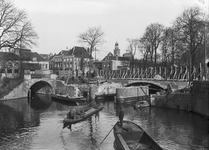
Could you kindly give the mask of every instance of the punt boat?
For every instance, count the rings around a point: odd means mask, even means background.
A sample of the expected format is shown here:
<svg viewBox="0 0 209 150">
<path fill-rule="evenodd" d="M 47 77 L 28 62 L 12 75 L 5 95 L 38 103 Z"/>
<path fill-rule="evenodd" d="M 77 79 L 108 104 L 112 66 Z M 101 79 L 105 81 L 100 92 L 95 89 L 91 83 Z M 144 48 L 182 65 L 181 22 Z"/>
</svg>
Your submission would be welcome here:
<svg viewBox="0 0 209 150">
<path fill-rule="evenodd" d="M 98 105 L 93 107 L 92 106 L 86 107 L 85 107 L 82 109 L 76 112 L 76 114 L 74 114 L 74 118 L 70 118 L 66 117 L 63 121 L 63 128 L 64 128 L 68 126 L 72 126 L 70 125 L 75 124 L 85 120 L 95 114 L 96 114 L 104 108 L 104 106 Z"/>
<path fill-rule="evenodd" d="M 115 138 L 114 145 L 115 150 L 163 150 L 145 131 L 138 125 L 133 122 L 129 121 L 123 121 L 123 125 L 122 128 L 119 122 L 118 122 L 114 125 L 113 129 L 113 133 Z"/>
<path fill-rule="evenodd" d="M 80 104 L 78 103 L 84 103 L 88 100 L 84 97 L 70 97 L 66 95 L 55 94 L 51 94 L 52 101 L 53 100 L 58 101 L 62 101 L 66 102 L 71 103 L 76 106 Z"/>
</svg>

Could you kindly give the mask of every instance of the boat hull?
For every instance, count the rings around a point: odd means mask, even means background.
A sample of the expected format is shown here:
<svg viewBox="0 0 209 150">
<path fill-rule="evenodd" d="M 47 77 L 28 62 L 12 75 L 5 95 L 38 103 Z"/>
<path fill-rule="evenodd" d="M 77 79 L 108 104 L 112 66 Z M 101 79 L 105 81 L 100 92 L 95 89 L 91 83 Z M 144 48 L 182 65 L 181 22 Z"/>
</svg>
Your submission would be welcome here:
<svg viewBox="0 0 209 150">
<path fill-rule="evenodd" d="M 115 150 L 137 150 L 144 149 L 159 150 L 163 150 L 145 131 L 139 126 L 136 124 L 130 121 L 123 121 L 123 128 L 119 123 L 119 122 L 114 125 L 113 129 L 113 133 L 115 138 L 114 145 Z"/>
<path fill-rule="evenodd" d="M 102 109 L 105 107 L 101 106 L 99 107 L 95 109 L 96 108 L 92 108 L 90 109 L 94 109 L 88 113 L 87 112 L 84 116 L 80 117 L 75 117 L 75 119 L 71 119 L 65 118 L 63 121 L 63 128 L 67 127 L 69 125 L 75 124 L 83 121 L 95 114 L 102 110 Z"/>
<path fill-rule="evenodd" d="M 76 106 L 80 104 L 78 103 L 85 103 L 86 102 L 86 98 L 82 97 L 78 98 L 71 98 L 58 95 L 54 94 L 51 94 L 51 96 L 52 100 L 59 101 L 61 101 L 71 103 L 71 104 Z"/>
</svg>

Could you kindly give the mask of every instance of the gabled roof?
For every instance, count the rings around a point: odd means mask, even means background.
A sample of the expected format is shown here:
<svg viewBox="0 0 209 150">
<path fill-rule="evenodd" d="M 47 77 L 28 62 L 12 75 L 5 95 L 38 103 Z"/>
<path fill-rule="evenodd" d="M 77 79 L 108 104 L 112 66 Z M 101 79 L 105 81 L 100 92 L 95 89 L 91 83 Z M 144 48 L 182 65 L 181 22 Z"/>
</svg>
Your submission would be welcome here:
<svg viewBox="0 0 209 150">
<path fill-rule="evenodd" d="M 32 52 L 30 56 L 32 61 L 35 56 L 37 59 L 37 61 L 47 61 L 45 59 L 36 52 Z"/>
<path fill-rule="evenodd" d="M 33 58 L 36 57 L 37 59 L 37 61 L 47 61 L 45 59 L 36 52 L 28 52 L 24 51 L 26 52 L 21 52 L 20 54 L 21 60 L 26 61 L 33 61 Z"/>
<path fill-rule="evenodd" d="M 84 47 L 80 47 L 76 46 L 74 47 L 70 50 L 68 52 L 66 55 L 68 56 L 72 56 L 72 55 L 78 58 L 92 58 Z"/>
<path fill-rule="evenodd" d="M 70 51 L 68 50 L 62 50 L 57 54 L 60 55 L 65 55 Z"/>
<path fill-rule="evenodd" d="M 0 60 L 6 60 L 4 61 L 13 60 L 21 60 L 21 58 L 17 55 L 11 52 L 0 52 Z"/>
</svg>

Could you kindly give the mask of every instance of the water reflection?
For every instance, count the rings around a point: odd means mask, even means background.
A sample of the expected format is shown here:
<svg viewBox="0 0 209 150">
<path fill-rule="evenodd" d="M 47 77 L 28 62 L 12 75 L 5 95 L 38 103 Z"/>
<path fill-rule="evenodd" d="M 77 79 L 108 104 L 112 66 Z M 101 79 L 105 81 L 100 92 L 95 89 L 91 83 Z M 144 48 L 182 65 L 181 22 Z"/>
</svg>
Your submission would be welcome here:
<svg viewBox="0 0 209 150">
<path fill-rule="evenodd" d="M 28 98 L 29 107 L 30 105 L 31 107 L 32 108 L 36 110 L 43 110 L 48 108 L 51 104 L 51 96 L 48 94 L 34 94 L 32 98 Z"/>
<path fill-rule="evenodd" d="M 54 102 L 44 96 L 38 98 L 34 98 L 34 101 L 30 103 L 27 99 L 0 102 L 0 149 L 30 149 L 34 150 L 39 149 L 65 149 L 69 150 L 73 149 L 78 150 L 93 150 L 98 148 L 112 150 L 113 146 L 114 137 L 112 133 L 110 133 L 101 146 L 100 144 L 113 126 L 118 120 L 117 112 L 120 106 L 123 107 L 125 114 L 125 120 L 129 120 L 138 124 L 166 150 L 175 149 L 187 150 L 196 149 L 208 149 L 208 140 L 209 136 L 207 133 L 207 120 L 195 114 L 170 109 L 152 108 L 134 109 L 132 105 L 133 104 L 117 105 L 112 102 L 101 102 L 104 106 L 103 110 L 99 112 L 99 113 L 80 123 L 73 125 L 71 132 L 68 128 L 62 129 L 62 124 L 61 122 L 65 117 L 69 110 L 77 106 L 70 106 Z"/>
</svg>

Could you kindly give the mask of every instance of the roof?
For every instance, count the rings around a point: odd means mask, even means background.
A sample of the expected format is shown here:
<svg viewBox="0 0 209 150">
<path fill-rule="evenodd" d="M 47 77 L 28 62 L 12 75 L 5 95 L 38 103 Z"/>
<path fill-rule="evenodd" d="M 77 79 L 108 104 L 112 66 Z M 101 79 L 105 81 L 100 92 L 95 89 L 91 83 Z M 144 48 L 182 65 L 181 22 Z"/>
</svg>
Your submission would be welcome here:
<svg viewBox="0 0 209 150">
<path fill-rule="evenodd" d="M 78 58 L 92 58 L 85 48 L 83 47 L 76 46 L 74 47 L 70 50 L 69 49 L 68 53 L 65 55 L 70 56 L 72 55 Z"/>
<path fill-rule="evenodd" d="M 36 52 L 25 51 L 21 51 L 20 54 L 21 60 L 26 61 L 32 61 L 35 56 L 37 59 L 37 61 L 46 61 L 43 57 Z"/>
<path fill-rule="evenodd" d="M 57 54 L 60 55 L 65 55 L 70 51 L 68 50 L 62 50 Z"/>
<path fill-rule="evenodd" d="M 12 60 L 21 60 L 21 58 L 17 55 L 11 52 L 0 52 L 0 60 L 7 60 L 5 61 Z"/>
<path fill-rule="evenodd" d="M 130 61 L 130 57 L 126 57 L 116 56 L 106 56 L 103 60 L 103 61 L 106 60 L 113 60 L 126 61 Z"/>
<path fill-rule="evenodd" d="M 40 70 L 41 68 L 39 64 L 35 63 L 22 63 L 22 66 L 21 66 L 23 70 Z"/>
<path fill-rule="evenodd" d="M 35 56 L 37 59 L 37 61 L 46 61 L 43 57 L 36 52 L 32 52 L 30 56 L 31 56 L 31 59 L 32 61 Z"/>
</svg>

